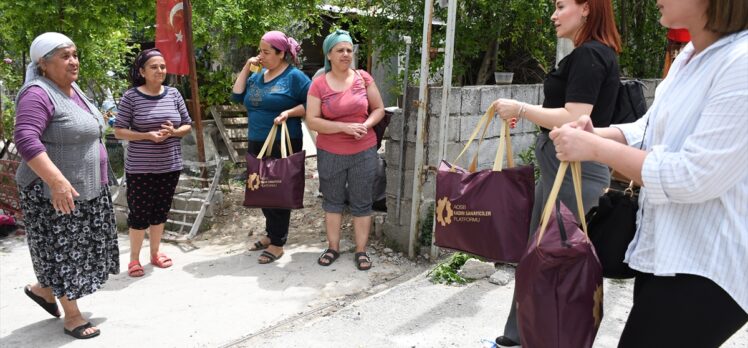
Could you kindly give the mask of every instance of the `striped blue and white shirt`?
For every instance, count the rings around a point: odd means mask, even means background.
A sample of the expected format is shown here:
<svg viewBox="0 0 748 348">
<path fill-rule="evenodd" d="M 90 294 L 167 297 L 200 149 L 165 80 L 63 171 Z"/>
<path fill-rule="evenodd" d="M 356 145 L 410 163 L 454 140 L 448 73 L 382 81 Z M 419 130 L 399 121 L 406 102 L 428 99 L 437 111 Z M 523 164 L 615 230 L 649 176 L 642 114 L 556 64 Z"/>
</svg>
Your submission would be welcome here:
<svg viewBox="0 0 748 348">
<path fill-rule="evenodd" d="M 165 86 L 163 94 L 156 96 L 150 96 L 142 93 L 135 88 L 131 88 L 124 93 L 120 102 L 114 127 L 130 129 L 137 132 L 147 132 L 160 130 L 162 125 L 168 120 L 172 122 L 174 128 L 178 128 L 183 124 L 192 124 L 184 100 L 177 89 Z M 179 137 L 171 137 L 159 143 L 148 140 L 129 141 L 125 164 L 125 171 L 130 174 L 155 173 L 163 173 L 182 170 L 181 144 Z"/>
<path fill-rule="evenodd" d="M 643 188 L 639 197 L 640 208 L 637 219 L 638 230 L 626 253 L 626 260 L 633 269 L 657 275 L 692 274 L 708 278 L 725 290 L 748 313 L 748 29 L 722 38 L 694 57 L 694 46 L 690 42 L 675 60 L 667 77 L 657 88 L 653 105 L 644 117 L 635 123 L 614 126 L 620 129 L 631 146 L 638 146 L 644 136 L 644 148 L 649 150 L 642 169 Z M 643 136 L 648 119 L 649 127 Z"/>
</svg>

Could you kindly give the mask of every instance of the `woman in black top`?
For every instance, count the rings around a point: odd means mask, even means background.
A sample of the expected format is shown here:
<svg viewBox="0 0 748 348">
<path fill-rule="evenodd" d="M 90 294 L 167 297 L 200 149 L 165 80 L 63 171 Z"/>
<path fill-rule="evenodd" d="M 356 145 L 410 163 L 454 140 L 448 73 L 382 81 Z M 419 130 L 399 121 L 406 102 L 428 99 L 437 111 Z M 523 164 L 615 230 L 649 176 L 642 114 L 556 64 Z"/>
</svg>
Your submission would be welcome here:
<svg viewBox="0 0 748 348">
<path fill-rule="evenodd" d="M 510 99 L 499 99 L 493 102 L 494 108 L 502 119 L 524 119 L 541 127 L 536 143 L 535 152 L 537 164 L 540 169 L 540 178 L 536 185 L 535 198 L 529 235 L 534 234 L 539 224 L 543 205 L 547 199 L 560 163 L 556 156 L 555 146 L 547 134 L 553 128 L 578 119 L 582 115 L 590 115 L 596 128 L 608 126 L 612 119 L 620 81 L 617 54 L 620 50 L 620 38 L 615 25 L 611 3 L 607 0 L 556 0 L 556 10 L 551 18 L 559 38 L 567 38 L 573 40 L 575 48 L 569 55 L 559 62 L 558 67 L 549 73 L 544 82 L 545 99 L 542 106 L 528 104 Z M 600 195 L 609 184 L 610 174 L 607 166 L 594 162 L 584 162 L 582 166 L 583 186 L 583 204 L 585 212 L 597 204 Z M 517 327 L 515 307 L 513 304 L 503 334 L 495 342 L 502 347 L 519 346 L 520 337 Z M 571 176 L 567 173 L 558 196 L 576 216 L 577 212 Z"/>
</svg>

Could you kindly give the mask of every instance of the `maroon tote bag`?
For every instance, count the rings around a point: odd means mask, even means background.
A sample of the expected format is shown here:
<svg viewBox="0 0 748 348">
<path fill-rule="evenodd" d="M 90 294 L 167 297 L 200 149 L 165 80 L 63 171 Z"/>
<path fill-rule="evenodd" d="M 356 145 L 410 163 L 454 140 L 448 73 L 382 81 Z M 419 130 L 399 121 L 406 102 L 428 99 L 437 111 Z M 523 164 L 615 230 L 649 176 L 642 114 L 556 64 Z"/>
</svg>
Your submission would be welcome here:
<svg viewBox="0 0 748 348">
<path fill-rule="evenodd" d="M 438 169 L 436 180 L 435 235 L 434 245 L 466 252 L 483 257 L 489 260 L 515 263 L 519 261 L 527 245 L 532 206 L 534 197 L 534 170 L 532 166 L 514 167 L 508 125 L 503 121 L 499 146 L 492 170 L 476 171 L 477 151 L 467 171 L 446 161 L 442 161 Z M 479 148 L 489 124 L 496 115 L 490 107 L 479 123 L 465 147 L 455 162 L 463 155 L 483 126 L 483 132 L 478 143 Z M 509 168 L 502 168 L 505 149 L 507 154 L 507 163 Z"/>
<path fill-rule="evenodd" d="M 273 125 L 265 142 L 257 157 L 247 154 L 247 171 L 248 175 L 243 205 L 248 207 L 263 208 L 298 209 L 303 208 L 303 200 L 305 181 L 305 150 L 289 155 L 288 152 L 292 151 L 289 133 L 285 121 L 281 126 L 281 159 L 269 158 L 277 132 L 277 125 Z M 267 153 L 268 157 L 263 158 Z"/>
<path fill-rule="evenodd" d="M 579 162 L 572 163 L 572 169 L 579 217 L 584 231 L 580 230 L 577 221 L 570 210 L 561 202 L 556 199 L 569 162 L 562 162 L 543 212 L 541 225 L 527 249 L 516 270 L 515 287 L 515 303 L 517 310 L 517 319 L 522 347 L 576 348 L 592 347 L 603 313 L 603 299 L 602 268 L 586 232 L 581 196 L 581 167 Z"/>
</svg>

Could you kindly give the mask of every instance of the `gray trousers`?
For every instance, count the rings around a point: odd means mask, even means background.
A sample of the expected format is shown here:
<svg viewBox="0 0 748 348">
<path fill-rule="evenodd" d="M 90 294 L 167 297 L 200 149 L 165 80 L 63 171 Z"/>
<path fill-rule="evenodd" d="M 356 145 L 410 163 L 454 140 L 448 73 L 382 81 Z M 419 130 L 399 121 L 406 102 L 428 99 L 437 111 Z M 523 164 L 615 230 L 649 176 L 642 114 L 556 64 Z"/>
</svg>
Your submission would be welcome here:
<svg viewBox="0 0 748 348">
<path fill-rule="evenodd" d="M 537 138 L 535 152 L 536 162 L 540 169 L 540 178 L 536 184 L 534 202 L 530 227 L 530 239 L 532 239 L 539 226 L 543 208 L 552 188 L 560 163 L 556 156 L 555 146 L 546 133 L 540 132 Z M 607 166 L 596 162 L 582 162 L 582 197 L 585 213 L 598 204 L 598 200 L 610 181 L 610 172 Z M 558 197 L 573 213 L 577 217 L 577 207 L 571 172 L 569 168 L 564 178 Z M 515 300 L 516 293 L 512 300 L 512 305 L 502 334 L 516 342 L 520 342 L 520 335 L 517 324 Z"/>
</svg>

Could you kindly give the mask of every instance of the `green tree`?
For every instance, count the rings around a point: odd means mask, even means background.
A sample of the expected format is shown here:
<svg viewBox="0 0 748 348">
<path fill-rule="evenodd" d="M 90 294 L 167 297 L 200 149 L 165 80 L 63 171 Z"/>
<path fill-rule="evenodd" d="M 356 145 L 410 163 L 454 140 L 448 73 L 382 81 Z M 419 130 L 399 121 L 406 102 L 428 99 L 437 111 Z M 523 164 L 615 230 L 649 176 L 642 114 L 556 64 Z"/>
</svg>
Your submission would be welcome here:
<svg viewBox="0 0 748 348">
<path fill-rule="evenodd" d="M 129 8 L 146 9 L 153 6 L 152 1 L 140 0 L 113 0 L 107 1 L 85 0 L 72 1 L 52 0 L 25 0 L 23 1 L 4 1 L 0 3 L 0 54 L 12 58 L 15 62 L 12 73 L 17 77 L 0 76 L 0 79 L 12 81 L 13 85 L 6 86 L 10 90 L 18 89 L 18 76 L 25 72 L 24 64 L 29 63 L 28 51 L 31 43 L 36 36 L 44 32 L 53 31 L 64 33 L 76 43 L 81 64 L 81 74 L 79 83 L 99 104 L 105 97 L 107 88 L 113 91 L 121 90 L 125 82 L 109 75 L 124 76 L 126 68 L 123 62 L 126 54 L 133 50 L 135 45 L 128 43 L 135 21 Z M 138 12 L 136 16 L 143 16 L 144 12 Z"/>
<path fill-rule="evenodd" d="M 555 63 L 556 36 L 550 18 L 555 8 L 553 2 L 544 0 L 458 0 L 458 10 L 456 24 L 453 80 L 455 84 L 470 85 L 492 83 L 492 71 L 501 70 L 515 72 L 514 83 L 534 83 L 542 81 L 545 74 Z M 415 55 L 419 55 L 422 31 L 424 0 L 396 0 L 386 1 L 358 0 L 336 0 L 329 3 L 351 9 L 363 9 L 358 16 L 342 15 L 335 19 L 336 24 L 349 29 L 355 34 L 370 39 L 361 47 L 364 54 L 377 50 L 385 58 L 403 55 L 405 45 L 398 39 L 404 35 L 412 36 Z M 664 55 L 665 31 L 658 23 L 659 13 L 654 2 L 647 0 L 613 0 L 617 23 L 622 36 L 623 50 L 620 59 L 621 68 L 625 75 L 643 78 L 660 77 Z M 434 26 L 432 34 L 432 48 L 443 47 L 446 27 L 447 10 L 436 5 L 434 13 L 435 22 L 442 23 Z M 432 73 L 443 66 L 443 55 L 437 55 L 431 62 Z M 417 71 L 420 59 L 411 59 L 410 71 Z"/>
<path fill-rule="evenodd" d="M 453 78 L 454 83 L 466 85 L 485 84 L 493 81 L 493 73 L 497 68 L 515 71 L 515 82 L 538 82 L 554 61 L 555 40 L 549 20 L 553 5 L 547 1 L 507 0 L 503 1 L 487 0 L 458 1 L 456 25 Z M 398 39 L 406 34 L 413 39 L 414 54 L 420 55 L 420 44 L 422 40 L 423 10 L 424 0 L 399 0 L 376 2 L 365 0 L 340 0 L 333 3 L 344 7 L 365 9 L 364 14 L 356 17 L 341 17 L 339 22 L 356 34 L 369 39 L 363 48 L 364 52 L 378 51 L 384 59 L 404 54 L 404 44 Z M 434 6 L 434 22 L 439 23 L 432 28 L 432 47 L 443 47 L 446 34 L 447 9 Z M 439 54 L 432 61 L 432 72 L 443 66 L 443 55 Z M 411 71 L 418 71 L 419 59 L 411 59 Z"/>
<path fill-rule="evenodd" d="M 666 43 L 666 29 L 659 24 L 659 12 L 654 1 L 646 0 L 614 0 L 613 3 L 616 14 L 616 18 L 623 45 L 623 51 L 620 56 L 620 64 L 623 75 L 642 78 L 657 78 L 661 77 L 663 67 Z"/>
<path fill-rule="evenodd" d="M 198 76 L 201 94 L 201 104 L 206 105 L 226 104 L 230 95 L 229 91 L 234 80 L 234 75 L 256 49 L 263 34 L 271 30 L 279 30 L 299 40 L 309 39 L 319 33 L 315 30 L 311 30 L 320 20 L 318 5 L 320 0 L 300 0 L 290 3 L 286 1 L 274 0 L 202 0 L 193 2 L 193 34 L 197 60 Z M 184 95 L 189 96 L 188 90 L 184 88 Z"/>
</svg>

